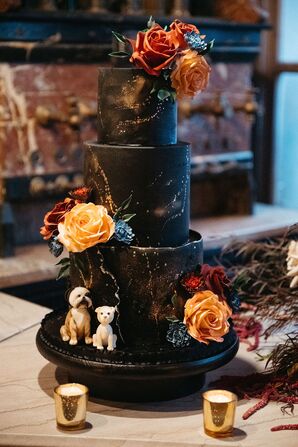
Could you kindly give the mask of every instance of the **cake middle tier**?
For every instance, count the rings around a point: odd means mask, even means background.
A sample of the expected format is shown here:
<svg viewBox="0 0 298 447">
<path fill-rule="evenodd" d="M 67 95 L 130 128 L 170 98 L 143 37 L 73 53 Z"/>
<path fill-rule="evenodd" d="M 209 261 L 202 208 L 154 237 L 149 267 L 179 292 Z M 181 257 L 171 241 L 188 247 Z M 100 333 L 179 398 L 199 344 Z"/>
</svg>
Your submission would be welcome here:
<svg viewBox="0 0 298 447">
<path fill-rule="evenodd" d="M 134 245 L 147 246 L 157 246 L 173 247 L 181 245 L 187 242 L 189 233 L 189 200 L 190 178 L 190 146 L 184 142 L 175 145 L 163 146 L 141 147 L 97 144 L 98 143 L 86 143 L 84 175 L 86 185 L 92 188 L 92 202 L 106 206 L 110 214 L 114 214 L 119 206 L 131 195 L 132 199 L 127 213 L 136 214 L 130 222 L 135 234 Z"/>
</svg>

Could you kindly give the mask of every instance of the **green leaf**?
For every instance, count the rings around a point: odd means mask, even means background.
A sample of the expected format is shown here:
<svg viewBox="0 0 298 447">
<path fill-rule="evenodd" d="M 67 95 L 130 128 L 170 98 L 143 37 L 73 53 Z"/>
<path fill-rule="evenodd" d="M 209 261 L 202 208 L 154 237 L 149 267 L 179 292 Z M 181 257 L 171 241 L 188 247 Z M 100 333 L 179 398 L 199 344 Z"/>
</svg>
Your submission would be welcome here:
<svg viewBox="0 0 298 447">
<path fill-rule="evenodd" d="M 132 218 L 136 216 L 136 213 L 132 213 L 134 214 L 126 214 L 122 216 L 122 220 L 126 222 L 129 222 Z"/>
<path fill-rule="evenodd" d="M 153 86 L 150 92 L 150 94 L 152 94 L 156 92 L 157 91 L 158 91 L 160 83 L 157 81 L 153 81 Z"/>
<path fill-rule="evenodd" d="M 85 263 L 84 262 L 81 258 L 80 256 L 76 255 L 74 257 L 74 263 L 75 267 L 83 272 L 85 271 L 86 267 Z"/>
<path fill-rule="evenodd" d="M 122 43 L 126 43 L 127 40 L 126 37 L 121 34 L 114 31 L 112 31 L 113 36 L 120 42 Z"/>
<path fill-rule="evenodd" d="M 198 53 L 201 55 L 204 55 L 208 53 L 213 47 L 214 45 L 215 39 L 212 39 L 211 41 L 207 43 L 207 45 L 206 49 Z"/>
<path fill-rule="evenodd" d="M 171 91 L 170 98 L 172 103 L 174 103 L 176 101 L 177 97 L 177 95 L 175 91 Z"/>
<path fill-rule="evenodd" d="M 153 17 L 152 18 L 152 14 L 149 18 L 148 22 L 147 23 L 148 29 L 149 29 L 155 25 L 155 21 Z"/>
<path fill-rule="evenodd" d="M 164 70 L 162 70 L 162 74 L 163 78 L 167 81 L 169 79 L 170 75 L 170 71 L 166 69 Z"/>
<path fill-rule="evenodd" d="M 132 198 L 132 193 L 127 199 L 123 201 L 123 202 L 117 210 L 113 217 L 115 219 L 119 218 L 122 212 L 123 211 L 127 209 L 130 205 Z"/>
<path fill-rule="evenodd" d="M 62 266 L 57 276 L 56 280 L 58 281 L 60 279 L 65 278 L 70 276 L 70 265 L 65 265 L 63 266 Z"/>
<path fill-rule="evenodd" d="M 172 304 L 175 309 L 177 309 L 178 305 L 178 297 L 176 292 L 175 292 L 171 299 Z"/>
<path fill-rule="evenodd" d="M 61 265 L 63 266 L 68 264 L 69 266 L 70 262 L 70 258 L 68 257 L 64 257 L 66 258 L 63 258 L 57 263 L 54 265 Z"/>
<path fill-rule="evenodd" d="M 122 58 L 130 56 L 130 54 L 126 52 L 122 51 L 117 51 L 119 52 L 115 52 L 109 53 L 109 56 L 115 57 L 119 57 Z"/>
<path fill-rule="evenodd" d="M 179 318 L 178 320 L 176 316 L 168 316 L 170 317 L 166 317 L 166 321 L 167 320 L 173 323 L 179 322 L 180 321 Z"/>
<path fill-rule="evenodd" d="M 158 99 L 160 100 L 164 100 L 169 97 L 171 96 L 171 92 L 169 90 L 163 89 L 159 89 L 157 95 Z"/>
</svg>

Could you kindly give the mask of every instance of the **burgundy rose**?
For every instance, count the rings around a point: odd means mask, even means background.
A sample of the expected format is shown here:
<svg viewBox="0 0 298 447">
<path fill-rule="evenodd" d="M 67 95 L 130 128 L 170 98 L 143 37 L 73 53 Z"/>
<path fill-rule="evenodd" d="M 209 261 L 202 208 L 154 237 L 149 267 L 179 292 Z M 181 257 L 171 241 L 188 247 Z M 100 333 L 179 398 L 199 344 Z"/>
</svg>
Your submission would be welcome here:
<svg viewBox="0 0 298 447">
<path fill-rule="evenodd" d="M 229 279 L 226 275 L 225 271 L 223 267 L 217 266 L 213 267 L 207 264 L 203 264 L 201 268 L 201 274 L 204 280 L 206 288 L 210 290 L 217 295 L 221 300 L 226 300 L 226 295 L 231 289 L 231 283 Z"/>
<path fill-rule="evenodd" d="M 55 205 L 53 209 L 47 213 L 44 218 L 44 226 L 40 228 L 40 233 L 45 240 L 49 240 L 53 236 L 58 233 L 58 224 L 64 220 L 65 214 L 71 210 L 78 202 L 71 198 L 66 198 L 63 202 L 59 202 Z"/>
</svg>

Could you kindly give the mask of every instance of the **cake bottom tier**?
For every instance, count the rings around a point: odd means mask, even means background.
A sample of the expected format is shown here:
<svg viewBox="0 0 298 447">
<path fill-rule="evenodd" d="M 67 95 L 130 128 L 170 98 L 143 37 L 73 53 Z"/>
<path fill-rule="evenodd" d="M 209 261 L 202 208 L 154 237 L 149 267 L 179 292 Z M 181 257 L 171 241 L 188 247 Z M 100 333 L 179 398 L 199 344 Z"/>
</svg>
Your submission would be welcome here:
<svg viewBox="0 0 298 447">
<path fill-rule="evenodd" d="M 81 253 L 71 255 L 71 287 L 83 286 L 90 290 L 94 309 L 100 306 L 117 306 L 117 314 L 112 324 L 117 337 L 117 348 L 136 346 L 142 349 L 146 346 L 157 346 L 166 343 L 166 335 L 169 328 L 168 318 L 173 316 L 173 307 L 172 298 L 182 275 L 195 269 L 203 260 L 203 245 L 201 235 L 193 231 L 190 231 L 188 243 L 175 247 L 166 247 L 108 246 L 96 246 Z M 98 323 L 94 314 L 92 320 L 92 327 L 97 327 Z"/>
<path fill-rule="evenodd" d="M 76 346 L 72 346 L 62 341 L 59 334 L 59 329 L 64 320 L 65 311 L 54 311 L 45 317 L 38 332 L 36 342 L 40 353 L 48 360 L 67 371 L 69 375 L 69 380 L 82 383 L 89 387 L 91 395 L 105 399 L 117 401 L 151 401 L 166 400 L 180 397 L 197 391 L 203 386 L 205 373 L 211 370 L 216 369 L 230 361 L 236 355 L 238 348 L 238 338 L 232 327 L 222 343 L 211 342 L 208 346 L 200 343 L 184 348 L 174 348 L 169 343 L 153 348 L 126 347 L 110 352 L 106 351 L 100 352 L 91 346 L 81 343 Z"/>
</svg>

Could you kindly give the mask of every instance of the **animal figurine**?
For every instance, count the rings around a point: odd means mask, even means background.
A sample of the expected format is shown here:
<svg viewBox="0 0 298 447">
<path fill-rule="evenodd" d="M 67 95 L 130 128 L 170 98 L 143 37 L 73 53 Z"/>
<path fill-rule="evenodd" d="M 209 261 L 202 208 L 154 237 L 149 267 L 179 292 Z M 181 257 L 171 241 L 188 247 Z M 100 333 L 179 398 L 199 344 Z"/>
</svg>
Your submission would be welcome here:
<svg viewBox="0 0 298 447">
<path fill-rule="evenodd" d="M 69 311 L 66 316 L 65 323 L 60 329 L 60 333 L 63 341 L 69 341 L 69 345 L 76 345 L 78 341 L 84 338 L 86 344 L 92 344 L 92 339 L 90 335 L 90 317 L 89 313 L 88 308 L 92 306 L 92 302 L 89 296 L 89 290 L 83 287 L 75 287 L 69 295 L 69 303 L 71 307 Z"/>
<path fill-rule="evenodd" d="M 113 351 L 116 346 L 117 335 L 113 334 L 113 330 L 110 324 L 113 321 L 115 312 L 116 311 L 115 307 L 103 306 L 95 309 L 96 314 L 97 312 L 97 317 L 100 324 L 97 329 L 96 334 L 93 335 L 93 346 L 98 349 L 103 350 L 106 346 L 108 351 Z"/>
</svg>

